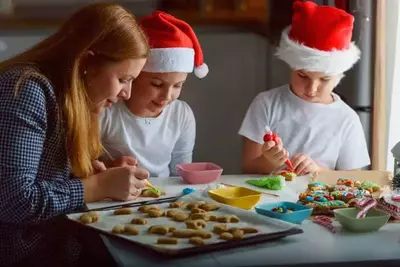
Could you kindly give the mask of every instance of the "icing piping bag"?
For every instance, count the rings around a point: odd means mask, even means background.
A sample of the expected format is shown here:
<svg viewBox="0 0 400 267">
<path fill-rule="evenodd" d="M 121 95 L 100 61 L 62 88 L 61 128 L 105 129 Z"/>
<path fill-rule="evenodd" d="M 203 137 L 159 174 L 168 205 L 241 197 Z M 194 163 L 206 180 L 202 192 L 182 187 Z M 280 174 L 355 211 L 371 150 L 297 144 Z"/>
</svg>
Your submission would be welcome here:
<svg viewBox="0 0 400 267">
<path fill-rule="evenodd" d="M 268 131 L 266 126 L 266 129 L 267 131 L 263 138 L 264 142 L 273 141 L 277 146 L 279 143 L 279 136 L 275 133 L 269 130 Z M 285 162 L 286 166 L 292 171 L 294 172 L 294 168 L 292 163 L 291 163 L 290 159 L 287 159 Z"/>
</svg>

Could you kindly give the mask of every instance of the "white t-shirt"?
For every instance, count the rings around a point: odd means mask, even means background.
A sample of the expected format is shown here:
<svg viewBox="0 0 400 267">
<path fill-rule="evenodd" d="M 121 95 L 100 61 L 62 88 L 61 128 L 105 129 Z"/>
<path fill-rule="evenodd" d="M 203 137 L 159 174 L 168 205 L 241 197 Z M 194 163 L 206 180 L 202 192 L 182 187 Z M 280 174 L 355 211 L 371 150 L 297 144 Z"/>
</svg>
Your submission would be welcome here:
<svg viewBox="0 0 400 267">
<path fill-rule="evenodd" d="M 288 84 L 280 87 L 258 94 L 252 102 L 242 123 L 239 134 L 259 144 L 263 144 L 263 137 L 266 131 L 266 127 L 280 136 L 285 148 L 289 153 L 290 157 L 300 153 L 306 154 L 316 162 L 332 170 L 347 170 L 358 169 L 370 165 L 370 160 L 365 137 L 360 119 L 356 112 L 340 99 L 339 95 L 333 94 L 334 102 L 330 104 L 321 104 L 309 102 L 297 97 L 290 89 Z"/>
<path fill-rule="evenodd" d="M 123 156 L 132 156 L 136 158 L 140 167 L 147 169 L 150 173 L 151 177 L 167 177 L 176 175 L 176 164 L 187 163 L 192 162 L 192 156 L 195 142 L 196 126 L 194 114 L 188 104 L 180 100 L 176 100 L 167 106 L 159 116 L 155 118 L 144 118 L 135 116 L 126 106 L 124 101 L 120 101 L 110 108 L 105 109 L 100 118 L 100 122 L 102 143 L 107 152 L 116 160 Z M 105 158 L 109 159 L 105 154 Z"/>
</svg>

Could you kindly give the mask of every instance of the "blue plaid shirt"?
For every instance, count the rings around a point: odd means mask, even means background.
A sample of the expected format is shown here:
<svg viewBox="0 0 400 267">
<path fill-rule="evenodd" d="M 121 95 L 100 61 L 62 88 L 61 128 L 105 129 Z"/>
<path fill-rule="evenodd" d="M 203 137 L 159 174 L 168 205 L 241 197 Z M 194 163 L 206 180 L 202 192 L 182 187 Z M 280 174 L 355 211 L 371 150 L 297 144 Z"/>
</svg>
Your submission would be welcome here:
<svg viewBox="0 0 400 267">
<path fill-rule="evenodd" d="M 49 257 L 56 256 L 53 252 L 60 242 L 54 229 L 52 219 L 59 215 L 72 212 L 82 207 L 84 203 L 84 192 L 81 180 L 71 177 L 69 163 L 65 146 L 65 136 L 56 130 L 56 120 L 58 112 L 58 107 L 52 85 L 40 77 L 30 78 L 22 83 L 17 95 L 15 95 L 16 84 L 23 70 L 23 67 L 14 67 L 0 73 L 0 237 L 0 266 L 15 263 L 28 258 L 36 259 L 39 266 L 47 266 L 50 262 Z M 74 250 L 70 245 L 68 250 Z"/>
</svg>

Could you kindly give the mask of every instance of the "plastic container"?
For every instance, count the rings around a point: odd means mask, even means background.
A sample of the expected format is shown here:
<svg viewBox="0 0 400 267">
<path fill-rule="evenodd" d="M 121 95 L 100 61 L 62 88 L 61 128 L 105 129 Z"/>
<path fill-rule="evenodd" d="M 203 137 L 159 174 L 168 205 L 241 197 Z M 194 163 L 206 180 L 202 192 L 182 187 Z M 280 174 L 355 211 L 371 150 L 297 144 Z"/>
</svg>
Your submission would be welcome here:
<svg viewBox="0 0 400 267">
<path fill-rule="evenodd" d="M 258 203 L 261 198 L 262 194 L 260 192 L 256 191 L 243 187 L 229 187 L 225 188 L 216 189 L 208 191 L 209 196 L 216 201 L 229 205 L 241 208 L 242 209 L 248 210 L 254 207 Z"/>
<path fill-rule="evenodd" d="M 360 209 L 356 208 L 344 208 L 340 209 L 334 209 L 334 215 L 336 219 L 342 226 L 345 229 L 352 232 L 372 232 L 377 231 L 387 223 L 390 217 L 390 215 L 386 212 L 374 209 L 370 209 L 364 218 L 360 219 L 357 219 L 356 216 Z"/>
<path fill-rule="evenodd" d="M 273 218 L 285 221 L 296 224 L 300 224 L 306 219 L 310 217 L 313 209 L 304 205 L 292 202 L 288 202 L 282 201 L 283 202 L 264 203 L 255 207 L 256 213 Z M 283 206 L 289 209 L 295 210 L 291 213 L 281 213 L 272 210 L 275 208 L 279 207 Z"/>
<path fill-rule="evenodd" d="M 205 184 L 213 182 L 217 180 L 221 176 L 223 169 L 219 166 L 213 163 L 207 162 L 196 162 L 198 163 L 177 164 L 176 167 L 177 172 L 187 183 L 194 184 Z"/>
</svg>

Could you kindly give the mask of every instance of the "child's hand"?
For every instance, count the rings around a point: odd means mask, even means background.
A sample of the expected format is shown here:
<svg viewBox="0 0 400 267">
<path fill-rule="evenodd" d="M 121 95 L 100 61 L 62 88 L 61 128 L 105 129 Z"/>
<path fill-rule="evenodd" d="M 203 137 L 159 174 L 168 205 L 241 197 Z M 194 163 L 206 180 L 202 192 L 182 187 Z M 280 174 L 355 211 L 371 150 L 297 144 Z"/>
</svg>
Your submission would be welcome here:
<svg viewBox="0 0 400 267">
<path fill-rule="evenodd" d="M 93 162 L 92 160 L 92 165 L 94 169 L 95 173 L 99 173 L 106 170 L 107 168 L 104 163 L 98 160 L 94 160 Z"/>
<path fill-rule="evenodd" d="M 275 170 L 276 169 L 282 166 L 288 157 L 289 156 L 287 151 L 283 148 L 281 139 L 279 137 L 278 145 L 273 141 L 269 141 L 265 143 L 264 144 L 262 148 L 263 154 L 263 155 L 267 160 L 271 166 L 271 168 Z"/>
<path fill-rule="evenodd" d="M 307 174 L 311 172 L 316 172 L 320 170 L 320 169 L 319 165 L 312 160 L 308 155 L 302 154 L 296 154 L 291 160 L 292 163 L 294 168 L 297 175 L 303 175 Z"/>
</svg>

